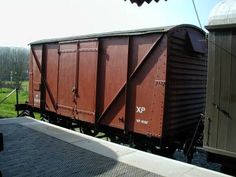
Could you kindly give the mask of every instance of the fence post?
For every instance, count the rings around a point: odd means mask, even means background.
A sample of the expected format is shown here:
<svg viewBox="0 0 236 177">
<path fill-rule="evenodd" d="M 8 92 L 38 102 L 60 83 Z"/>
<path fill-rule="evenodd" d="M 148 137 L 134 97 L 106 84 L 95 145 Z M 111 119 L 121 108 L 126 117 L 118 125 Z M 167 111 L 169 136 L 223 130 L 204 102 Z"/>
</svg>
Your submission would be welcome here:
<svg viewBox="0 0 236 177">
<path fill-rule="evenodd" d="M 17 86 L 16 91 L 16 102 L 17 106 L 19 102 L 18 92 L 19 90 Z M 17 118 L 19 115 L 19 111 L 17 109 Z"/>
</svg>

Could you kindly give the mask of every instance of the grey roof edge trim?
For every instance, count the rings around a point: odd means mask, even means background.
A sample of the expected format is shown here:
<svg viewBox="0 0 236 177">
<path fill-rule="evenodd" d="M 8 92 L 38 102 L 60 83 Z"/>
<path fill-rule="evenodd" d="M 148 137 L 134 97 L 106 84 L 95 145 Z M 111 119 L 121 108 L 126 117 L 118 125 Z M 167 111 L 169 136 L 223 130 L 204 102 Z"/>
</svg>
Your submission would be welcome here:
<svg viewBox="0 0 236 177">
<path fill-rule="evenodd" d="M 236 28 L 236 23 L 234 24 L 228 24 L 214 25 L 209 25 L 205 26 L 206 29 L 210 31 L 213 30 L 221 30 L 225 29 Z"/>
<path fill-rule="evenodd" d="M 196 26 L 189 24 L 180 24 L 182 25 L 177 25 L 167 26 L 155 28 L 149 28 L 133 30 L 121 31 L 115 31 L 111 32 L 99 33 L 84 35 L 67 37 L 55 38 L 49 39 L 45 39 L 39 40 L 29 43 L 29 45 L 43 44 L 46 43 L 54 43 L 68 41 L 83 40 L 95 38 L 111 37 L 124 36 L 142 35 L 154 33 L 165 33 L 173 29 L 180 27 L 189 27 L 196 28 L 202 30 Z"/>
</svg>

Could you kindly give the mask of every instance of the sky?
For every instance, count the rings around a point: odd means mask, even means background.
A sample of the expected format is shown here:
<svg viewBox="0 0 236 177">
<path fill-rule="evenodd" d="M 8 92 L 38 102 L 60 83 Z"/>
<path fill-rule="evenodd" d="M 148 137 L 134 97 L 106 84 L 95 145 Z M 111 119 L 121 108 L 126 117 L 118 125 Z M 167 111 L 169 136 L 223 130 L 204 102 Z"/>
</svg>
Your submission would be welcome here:
<svg viewBox="0 0 236 177">
<path fill-rule="evenodd" d="M 0 46 L 6 46 L 27 47 L 28 43 L 38 40 L 51 38 L 62 37 L 75 36 L 87 34 L 138 29 L 159 27 L 182 24 L 191 24 L 199 26 L 192 2 L 192 0 L 161 0 L 157 3 L 154 1 L 149 4 L 145 3 L 140 7 L 135 4 L 131 4 L 129 0 L 126 1 L 122 0 L 0 0 Z M 196 7 L 203 27 L 207 24 L 208 17 L 211 10 L 220 0 L 195 0 Z"/>
</svg>

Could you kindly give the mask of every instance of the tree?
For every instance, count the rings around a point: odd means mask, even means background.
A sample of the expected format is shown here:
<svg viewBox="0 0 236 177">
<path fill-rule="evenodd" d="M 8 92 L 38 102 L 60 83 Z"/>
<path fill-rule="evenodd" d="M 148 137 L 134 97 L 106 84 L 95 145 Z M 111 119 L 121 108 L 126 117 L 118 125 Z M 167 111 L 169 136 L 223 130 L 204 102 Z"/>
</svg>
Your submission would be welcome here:
<svg viewBox="0 0 236 177">
<path fill-rule="evenodd" d="M 7 47 L 0 47 L 0 82 L 8 81 L 12 81 L 10 83 L 16 87 L 20 87 L 21 83 L 23 80 L 27 80 L 28 62 L 29 50 L 25 48 Z"/>
</svg>

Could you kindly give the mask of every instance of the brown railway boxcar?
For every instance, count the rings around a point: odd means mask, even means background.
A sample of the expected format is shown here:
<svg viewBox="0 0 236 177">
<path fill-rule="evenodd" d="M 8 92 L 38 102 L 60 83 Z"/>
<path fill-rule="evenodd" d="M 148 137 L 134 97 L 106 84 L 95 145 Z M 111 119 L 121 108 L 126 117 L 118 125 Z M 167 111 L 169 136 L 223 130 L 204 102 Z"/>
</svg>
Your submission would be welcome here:
<svg viewBox="0 0 236 177">
<path fill-rule="evenodd" d="M 123 32 L 119 32 L 66 38 L 43 40 L 31 43 L 31 52 L 29 68 L 29 107 L 51 117 L 63 117 L 69 120 L 76 120 L 82 124 L 93 125 L 97 128 L 104 127 L 110 130 L 119 130 L 123 134 L 142 135 L 145 137 L 155 138 L 160 146 L 160 142 L 182 142 L 192 135 L 200 118 L 200 114 L 204 113 L 207 71 L 207 49 L 204 31 L 192 25 L 179 25 L 179 26 Z"/>
</svg>

